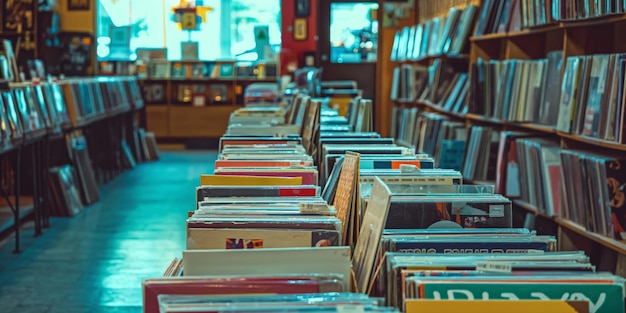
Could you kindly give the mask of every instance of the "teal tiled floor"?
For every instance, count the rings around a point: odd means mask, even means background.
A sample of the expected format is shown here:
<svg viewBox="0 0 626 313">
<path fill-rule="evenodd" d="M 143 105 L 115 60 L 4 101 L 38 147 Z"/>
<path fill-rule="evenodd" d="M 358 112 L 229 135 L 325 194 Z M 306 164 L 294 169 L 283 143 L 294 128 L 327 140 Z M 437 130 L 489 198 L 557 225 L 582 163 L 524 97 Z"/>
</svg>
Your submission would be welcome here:
<svg viewBox="0 0 626 313">
<path fill-rule="evenodd" d="M 52 218 L 50 229 L 44 229 L 43 237 L 33 238 L 29 225 L 25 226 L 21 254 L 12 254 L 13 240 L 5 241 L 0 248 L 0 312 L 72 313 L 77 312 L 141 312 L 141 281 L 145 278 L 160 276 L 172 259 L 180 256 L 185 244 L 185 221 L 187 212 L 194 209 L 194 191 L 201 173 L 210 173 L 216 152 L 185 151 L 181 152 L 163 152 L 159 161 L 140 165 L 133 170 L 127 171 L 114 180 L 101 188 L 101 200 L 73 218 Z"/>
</svg>

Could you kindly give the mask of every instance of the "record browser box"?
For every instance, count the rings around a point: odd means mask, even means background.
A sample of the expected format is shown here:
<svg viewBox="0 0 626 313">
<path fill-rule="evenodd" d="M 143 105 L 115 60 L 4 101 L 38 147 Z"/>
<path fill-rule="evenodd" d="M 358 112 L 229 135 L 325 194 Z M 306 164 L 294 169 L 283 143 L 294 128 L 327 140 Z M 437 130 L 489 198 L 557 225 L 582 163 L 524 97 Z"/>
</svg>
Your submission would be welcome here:
<svg viewBox="0 0 626 313">
<path fill-rule="evenodd" d="M 511 200 L 501 195 L 493 194 L 493 187 L 489 188 L 484 186 L 446 185 L 388 184 L 393 193 L 388 217 L 385 229 L 425 229 L 443 221 L 452 222 L 463 228 L 512 228 L 512 213 Z M 362 184 L 361 200 L 367 208 L 368 198 L 367 192 L 371 188 L 369 184 Z"/>
<path fill-rule="evenodd" d="M 246 249 L 339 246 L 342 241 L 341 222 L 335 217 L 336 211 L 319 197 L 319 186 L 201 186 L 196 188 L 198 208 L 187 221 L 187 249 Z"/>
</svg>

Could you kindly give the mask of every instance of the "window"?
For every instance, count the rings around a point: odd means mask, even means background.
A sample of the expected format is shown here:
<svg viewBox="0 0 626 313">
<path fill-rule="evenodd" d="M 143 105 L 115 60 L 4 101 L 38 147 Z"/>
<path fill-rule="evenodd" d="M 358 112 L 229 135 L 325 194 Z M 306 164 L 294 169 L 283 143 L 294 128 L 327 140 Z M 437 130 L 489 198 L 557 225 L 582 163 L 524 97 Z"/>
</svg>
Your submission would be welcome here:
<svg viewBox="0 0 626 313">
<path fill-rule="evenodd" d="M 102 61 L 125 60 L 136 60 L 136 48 L 167 48 L 167 59 L 174 60 L 181 60 L 181 43 L 190 41 L 198 42 L 199 60 L 233 59 L 249 61 L 257 61 L 260 54 L 264 54 L 269 46 L 270 51 L 275 53 L 279 52 L 281 41 L 281 28 L 280 21 L 281 13 L 280 0 L 195 0 L 195 6 L 210 8 L 203 19 L 197 15 L 197 30 L 189 31 L 180 29 L 180 24 L 175 21 L 174 7 L 178 7 L 181 0 L 99 0 L 97 15 L 97 58 Z"/>
<path fill-rule="evenodd" d="M 356 2 L 349 3 L 345 2 L 343 3 L 331 3 L 330 12 L 330 32 L 331 50 L 330 55 L 332 63 L 351 63 L 372 62 L 376 61 L 378 29 L 378 23 L 376 17 L 376 13 L 378 9 L 378 4 L 373 2 Z"/>
</svg>

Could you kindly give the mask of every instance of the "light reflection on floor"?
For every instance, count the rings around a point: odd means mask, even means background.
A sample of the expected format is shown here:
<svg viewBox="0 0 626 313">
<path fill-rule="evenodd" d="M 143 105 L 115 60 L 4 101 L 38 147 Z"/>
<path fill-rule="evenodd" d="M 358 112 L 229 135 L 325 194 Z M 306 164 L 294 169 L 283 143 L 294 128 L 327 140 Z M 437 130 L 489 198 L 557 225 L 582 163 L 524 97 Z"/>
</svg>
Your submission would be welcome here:
<svg viewBox="0 0 626 313">
<path fill-rule="evenodd" d="M 13 241 L 9 240 L 0 249 L 0 312 L 72 313 L 77 312 L 141 312 L 142 299 L 141 282 L 144 278 L 160 276 L 173 258 L 180 256 L 185 244 L 185 221 L 188 211 L 193 209 L 195 195 L 194 191 L 201 173 L 209 173 L 216 155 L 211 152 L 164 152 L 160 161 L 141 165 L 132 171 L 128 171 L 101 189 L 101 200 L 74 218 L 56 218 L 52 220 L 50 229 L 45 229 L 43 237 L 33 238 L 32 228 L 27 225 L 23 237 L 23 254 L 12 254 Z"/>
</svg>

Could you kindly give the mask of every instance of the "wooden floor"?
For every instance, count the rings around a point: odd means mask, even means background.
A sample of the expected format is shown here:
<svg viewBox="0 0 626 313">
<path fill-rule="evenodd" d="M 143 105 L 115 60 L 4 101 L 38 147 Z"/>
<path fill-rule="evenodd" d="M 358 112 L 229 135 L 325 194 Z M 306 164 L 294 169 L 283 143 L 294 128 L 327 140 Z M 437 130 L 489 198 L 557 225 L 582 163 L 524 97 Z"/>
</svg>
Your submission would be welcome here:
<svg viewBox="0 0 626 313">
<path fill-rule="evenodd" d="M 26 226 L 23 235 L 23 253 L 13 254 L 14 242 L 10 239 L 3 242 L 0 248 L 0 312 L 57 312 L 61 313 L 88 312 L 141 312 L 142 298 L 141 283 L 144 278 L 160 276 L 172 259 L 180 256 L 185 244 L 185 221 L 187 212 L 194 209 L 195 190 L 200 173 L 210 173 L 216 152 L 196 151 L 174 152 L 163 152 L 159 161 L 140 165 L 133 170 L 127 171 L 113 181 L 101 187 L 101 201 L 93 205 L 74 218 L 52 218 L 50 229 L 44 229 L 43 237 L 33 238 L 33 230 Z"/>
</svg>

